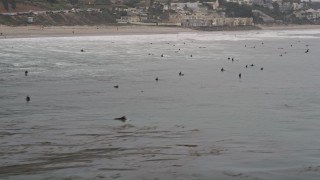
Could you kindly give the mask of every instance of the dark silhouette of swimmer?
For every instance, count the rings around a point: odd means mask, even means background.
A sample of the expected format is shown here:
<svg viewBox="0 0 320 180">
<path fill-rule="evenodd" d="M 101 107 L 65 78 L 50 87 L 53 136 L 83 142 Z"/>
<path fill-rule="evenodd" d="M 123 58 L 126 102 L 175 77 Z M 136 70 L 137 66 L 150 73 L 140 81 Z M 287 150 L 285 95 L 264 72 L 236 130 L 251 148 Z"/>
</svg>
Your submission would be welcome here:
<svg viewBox="0 0 320 180">
<path fill-rule="evenodd" d="M 234 58 L 232 58 L 232 63 L 234 60 Z"/>
<path fill-rule="evenodd" d="M 179 76 L 183 76 L 182 72 L 179 72 Z"/>
<path fill-rule="evenodd" d="M 121 116 L 123 117 L 115 118 L 113 119 L 115 120 L 119 120 L 123 122 L 125 122 L 127 120 L 126 116 Z"/>
<path fill-rule="evenodd" d="M 162 55 L 161 53 L 161 57 L 164 57 L 163 53 Z"/>
<path fill-rule="evenodd" d="M 157 76 L 155 80 L 158 81 L 159 80 Z"/>
<path fill-rule="evenodd" d="M 28 76 L 28 71 L 26 70 L 25 72 L 25 76 Z"/>
<path fill-rule="evenodd" d="M 241 79 L 241 73 L 239 73 L 239 79 Z"/>
<path fill-rule="evenodd" d="M 115 85 L 114 88 L 119 88 L 119 85 Z"/>
<path fill-rule="evenodd" d="M 82 50 L 81 48 L 81 52 L 84 52 L 83 48 Z"/>
<path fill-rule="evenodd" d="M 307 53 L 309 52 L 309 49 L 308 49 L 304 52 Z"/>
<path fill-rule="evenodd" d="M 29 102 L 31 100 L 29 96 L 26 96 L 26 101 Z"/>
<path fill-rule="evenodd" d="M 228 57 L 228 60 L 230 60 L 230 57 Z"/>
<path fill-rule="evenodd" d="M 224 72 L 224 68 L 221 68 L 221 72 Z"/>
<path fill-rule="evenodd" d="M 255 65 L 251 64 L 250 66 L 253 67 Z"/>
<path fill-rule="evenodd" d="M 263 67 L 261 67 L 260 70 L 263 71 Z"/>
<path fill-rule="evenodd" d="M 244 66 L 247 68 L 248 68 L 248 65 Z"/>
<path fill-rule="evenodd" d="M 192 57 L 192 54 L 189 56 Z"/>
</svg>

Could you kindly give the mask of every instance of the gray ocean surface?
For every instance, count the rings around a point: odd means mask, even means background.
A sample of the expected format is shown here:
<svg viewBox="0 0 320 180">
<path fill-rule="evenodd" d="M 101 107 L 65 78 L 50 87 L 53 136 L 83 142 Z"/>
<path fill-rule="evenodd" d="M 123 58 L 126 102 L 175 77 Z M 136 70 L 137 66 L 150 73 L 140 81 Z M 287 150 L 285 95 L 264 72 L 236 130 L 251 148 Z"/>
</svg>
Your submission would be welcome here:
<svg viewBox="0 0 320 180">
<path fill-rule="evenodd" d="M 0 39 L 0 179 L 182 179 L 262 179 L 319 180 L 320 173 L 320 30 L 284 30 L 278 31 L 220 32 L 208 32 L 169 34 L 103 36 Z M 113 119 L 124 115 L 130 120 L 124 123 Z M 26 103 L 25 97 L 30 95 L 31 101 Z M 26 70 L 30 71 L 27 77 L 23 74 Z M 181 71 L 185 76 L 178 76 Z"/>
</svg>

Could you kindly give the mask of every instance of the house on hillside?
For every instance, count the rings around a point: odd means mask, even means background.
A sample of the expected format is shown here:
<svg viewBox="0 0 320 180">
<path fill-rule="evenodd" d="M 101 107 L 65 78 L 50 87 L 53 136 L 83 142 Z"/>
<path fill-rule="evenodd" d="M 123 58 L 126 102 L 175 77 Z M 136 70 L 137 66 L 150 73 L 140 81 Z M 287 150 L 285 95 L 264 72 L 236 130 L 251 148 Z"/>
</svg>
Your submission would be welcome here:
<svg viewBox="0 0 320 180">
<path fill-rule="evenodd" d="M 292 3 L 292 7 L 294 11 L 296 11 L 301 9 L 305 6 L 304 5 L 303 3 Z"/>
<path fill-rule="evenodd" d="M 219 1 L 218 0 L 214 0 L 211 2 L 203 2 L 203 4 L 206 4 L 211 6 L 213 10 L 217 10 L 219 7 Z"/>
<path fill-rule="evenodd" d="M 195 10 L 199 9 L 200 6 L 202 6 L 202 3 L 198 2 L 189 2 L 185 3 L 171 3 L 170 6 L 172 10 L 181 10 L 188 9 Z"/>
<path fill-rule="evenodd" d="M 316 10 L 312 9 L 309 9 L 304 11 L 302 10 L 303 11 L 298 11 L 293 13 L 296 17 L 297 18 L 302 19 L 315 20 L 320 18 L 320 9 Z"/>
<path fill-rule="evenodd" d="M 305 16 L 306 14 L 307 19 L 312 20 L 320 18 L 320 11 L 319 10 L 315 10 L 310 8 L 311 9 L 309 9 L 305 11 Z"/>
<path fill-rule="evenodd" d="M 222 26 L 231 26 L 229 27 L 238 26 L 246 26 L 253 25 L 253 18 L 226 18 L 214 17 L 210 19 L 188 19 L 182 20 L 181 25 L 185 27 L 205 27 Z"/>
<path fill-rule="evenodd" d="M 253 0 L 226 0 L 226 2 L 236 3 L 242 5 L 252 5 L 253 4 Z"/>
</svg>

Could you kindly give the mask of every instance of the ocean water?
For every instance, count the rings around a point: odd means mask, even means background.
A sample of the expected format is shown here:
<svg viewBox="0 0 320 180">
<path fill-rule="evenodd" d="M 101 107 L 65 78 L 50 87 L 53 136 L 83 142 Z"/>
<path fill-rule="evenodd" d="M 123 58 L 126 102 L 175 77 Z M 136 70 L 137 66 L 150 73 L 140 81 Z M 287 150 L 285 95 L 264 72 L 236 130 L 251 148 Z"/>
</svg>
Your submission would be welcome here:
<svg viewBox="0 0 320 180">
<path fill-rule="evenodd" d="M 280 31 L 218 32 L 181 33 L 177 34 L 106 36 L 64 37 L 0 39 L 0 179 L 202 179 L 319 179 L 320 171 L 320 30 L 284 30 Z M 125 115 L 129 120 L 124 123 L 113 119 Z M 25 102 L 26 96 L 30 96 L 31 102 Z M 29 72 L 28 76 L 23 75 L 25 70 Z M 178 76 L 181 71 L 185 76 Z"/>
</svg>

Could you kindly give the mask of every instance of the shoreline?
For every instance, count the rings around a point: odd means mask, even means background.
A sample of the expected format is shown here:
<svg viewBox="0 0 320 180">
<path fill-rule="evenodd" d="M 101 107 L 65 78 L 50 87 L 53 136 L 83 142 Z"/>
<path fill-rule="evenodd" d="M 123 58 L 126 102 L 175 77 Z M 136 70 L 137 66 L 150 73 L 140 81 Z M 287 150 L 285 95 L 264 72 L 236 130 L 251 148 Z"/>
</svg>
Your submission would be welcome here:
<svg viewBox="0 0 320 180">
<path fill-rule="evenodd" d="M 303 29 L 319 29 L 320 31 L 320 25 L 299 25 L 293 24 L 290 24 L 286 25 L 255 25 L 260 28 L 262 29 L 260 30 L 286 30 Z"/>
<path fill-rule="evenodd" d="M 5 35 L 7 39 L 8 38 L 21 38 L 44 37 L 63 37 L 84 36 L 88 36 L 111 35 L 132 35 L 155 34 L 176 34 L 186 32 L 199 32 L 199 31 L 181 27 L 169 27 L 147 26 L 139 26 L 135 25 L 129 26 L 44 26 L 46 27 L 40 26 L 14 26 L 16 27 L 10 26 L 6 26 L 0 25 L 0 33 L 3 33 L 3 36 L 0 36 L 0 39 L 3 39 Z"/>
<path fill-rule="evenodd" d="M 2 33 L 2 36 L 0 36 L 0 39 L 11 38 L 22 38 L 45 37 L 61 37 L 84 36 L 88 36 L 111 35 L 132 35 L 155 34 L 174 34 L 190 32 L 216 32 L 214 31 L 205 31 L 198 29 L 185 28 L 181 27 L 149 26 L 130 25 L 120 26 L 114 26 L 116 25 L 108 26 L 51 26 L 38 26 L 34 25 L 26 26 L 10 26 L 0 25 L 0 33 Z M 256 25 L 257 29 L 245 29 L 240 31 L 263 30 L 283 30 L 306 29 L 320 29 L 320 25 Z M 234 31 L 239 31 L 239 28 L 234 28 Z"/>
</svg>

